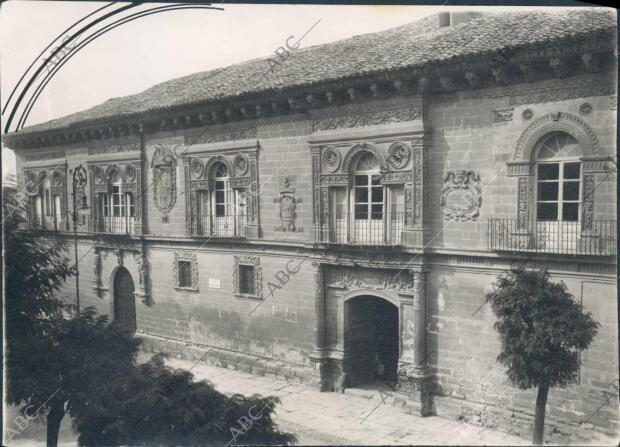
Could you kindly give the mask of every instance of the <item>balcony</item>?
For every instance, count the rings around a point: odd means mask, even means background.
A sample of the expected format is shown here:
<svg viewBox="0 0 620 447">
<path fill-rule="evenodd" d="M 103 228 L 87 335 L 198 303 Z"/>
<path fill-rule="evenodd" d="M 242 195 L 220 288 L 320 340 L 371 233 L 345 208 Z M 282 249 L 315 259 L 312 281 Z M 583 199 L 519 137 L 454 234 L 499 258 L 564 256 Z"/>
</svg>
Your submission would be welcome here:
<svg viewBox="0 0 620 447">
<path fill-rule="evenodd" d="M 527 252 L 572 255 L 615 256 L 617 251 L 616 239 L 617 231 L 616 220 L 593 220 L 590 229 L 584 230 L 582 222 L 536 221 L 520 227 L 517 219 L 490 219 L 488 229 L 489 250 L 500 251 Z"/>
<path fill-rule="evenodd" d="M 27 228 L 34 231 L 68 231 L 70 228 L 70 218 L 66 215 L 49 215 L 33 213 L 29 213 L 28 216 Z"/>
<path fill-rule="evenodd" d="M 202 216 L 195 218 L 191 228 L 191 235 L 197 237 L 239 238 L 246 238 L 247 220 L 246 215 L 230 215 L 214 216 L 210 216 Z"/>
<path fill-rule="evenodd" d="M 89 232 L 93 233 L 117 235 L 135 235 L 134 221 L 134 217 L 103 217 L 99 218 L 89 218 Z"/>
<path fill-rule="evenodd" d="M 364 213 L 352 213 L 324 213 L 321 217 L 322 226 L 317 229 L 316 239 L 317 243 L 377 246 L 396 246 L 401 244 L 401 233 L 404 228 L 405 212 L 396 212 L 386 213 L 382 212 Z"/>
</svg>

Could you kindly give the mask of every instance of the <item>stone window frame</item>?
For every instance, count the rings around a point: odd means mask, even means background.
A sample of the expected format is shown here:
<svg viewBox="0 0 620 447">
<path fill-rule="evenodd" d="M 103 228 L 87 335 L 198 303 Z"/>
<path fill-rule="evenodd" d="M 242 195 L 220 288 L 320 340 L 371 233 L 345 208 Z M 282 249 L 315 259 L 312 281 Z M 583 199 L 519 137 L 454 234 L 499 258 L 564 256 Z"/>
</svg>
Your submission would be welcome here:
<svg viewBox="0 0 620 447">
<path fill-rule="evenodd" d="M 246 198 L 246 211 L 245 236 L 237 235 L 233 237 L 244 237 L 248 239 L 257 239 L 261 237 L 260 224 L 260 216 L 258 192 L 258 154 L 259 148 L 258 141 L 236 141 L 226 144 L 220 144 L 212 148 L 196 150 L 183 156 L 185 192 L 186 236 L 197 236 L 192 229 L 198 220 L 196 214 L 198 195 L 200 191 L 213 192 L 214 186 L 213 167 L 218 163 L 223 163 L 227 168 L 229 173 L 231 190 L 244 194 Z M 209 207 L 208 214 L 212 213 Z"/>
<path fill-rule="evenodd" d="M 32 212 L 33 203 L 34 197 L 40 196 L 43 188 L 43 182 L 48 177 L 50 181 L 50 200 L 52 201 L 53 217 L 56 217 L 54 201 L 54 196 L 60 196 L 60 212 L 61 218 L 64 217 L 64 229 L 59 225 L 57 229 L 49 230 L 59 232 L 66 231 L 70 231 L 70 225 L 71 219 L 69 207 L 69 196 L 67 186 L 67 172 L 68 166 L 65 160 L 64 162 L 45 165 L 24 167 L 22 171 L 24 173 L 26 193 L 29 198 L 28 209 L 28 213 Z M 33 182 L 28 180 L 33 178 Z"/>
<path fill-rule="evenodd" d="M 530 227 L 535 218 L 536 197 L 537 189 L 535 171 L 538 163 L 536 150 L 539 142 L 546 136 L 554 132 L 565 132 L 576 139 L 582 151 L 581 156 L 575 158 L 581 163 L 581 187 L 583 191 L 580 201 L 580 209 L 581 233 L 591 231 L 594 218 L 594 192 L 596 180 L 595 174 L 607 172 L 610 157 L 602 154 L 598 137 L 591 127 L 581 118 L 573 114 L 561 111 L 546 114 L 532 122 L 522 133 L 517 142 L 511 161 L 507 162 L 507 177 L 517 177 L 517 202 L 516 206 L 517 232 L 528 234 L 532 231 Z"/>
<path fill-rule="evenodd" d="M 262 268 L 260 264 L 260 257 L 249 255 L 240 255 L 238 256 L 234 256 L 233 279 L 233 284 L 234 296 L 238 298 L 262 299 Z M 246 294 L 240 292 L 240 265 L 253 267 L 254 271 L 254 285 L 255 287 L 254 294 Z"/>
<path fill-rule="evenodd" d="M 197 292 L 199 291 L 198 282 L 198 266 L 196 252 L 174 252 L 173 270 L 174 288 L 177 290 L 182 291 Z M 179 261 L 189 261 L 191 264 L 191 287 L 184 287 L 180 286 L 179 267 Z"/>
</svg>

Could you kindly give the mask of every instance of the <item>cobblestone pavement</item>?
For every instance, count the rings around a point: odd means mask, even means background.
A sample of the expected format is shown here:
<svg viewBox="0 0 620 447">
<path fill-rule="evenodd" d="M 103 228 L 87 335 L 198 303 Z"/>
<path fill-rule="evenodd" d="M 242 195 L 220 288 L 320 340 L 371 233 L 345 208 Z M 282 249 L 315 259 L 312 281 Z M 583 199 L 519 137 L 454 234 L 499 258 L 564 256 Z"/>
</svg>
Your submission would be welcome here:
<svg viewBox="0 0 620 447">
<path fill-rule="evenodd" d="M 279 397 L 282 403 L 276 407 L 276 420 L 282 429 L 297 434 L 300 445 L 349 445 L 354 444 L 399 445 L 529 445 L 527 440 L 505 433 L 435 416 L 425 418 L 404 413 L 403 409 L 394 406 L 382 400 L 386 397 L 375 390 L 357 390 L 349 389 L 344 393 L 322 393 L 303 385 L 270 377 L 262 377 L 239 371 L 178 359 L 169 359 L 165 362 L 171 367 L 190 369 L 197 380 L 207 379 L 221 392 L 228 394 L 237 393 L 246 395 L 259 394 Z M 237 439 L 238 444 L 244 444 L 244 438 L 240 435 Z M 251 428 L 246 435 L 251 437 Z"/>
</svg>

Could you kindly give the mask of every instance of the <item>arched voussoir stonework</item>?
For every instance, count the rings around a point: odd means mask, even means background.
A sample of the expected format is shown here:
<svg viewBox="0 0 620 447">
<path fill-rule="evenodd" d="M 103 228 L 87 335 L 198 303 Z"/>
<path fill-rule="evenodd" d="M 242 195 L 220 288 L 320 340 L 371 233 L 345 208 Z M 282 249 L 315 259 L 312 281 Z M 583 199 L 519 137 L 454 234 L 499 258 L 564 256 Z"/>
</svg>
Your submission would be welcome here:
<svg viewBox="0 0 620 447">
<path fill-rule="evenodd" d="M 373 154 L 377 159 L 382 169 L 388 170 L 387 161 L 383 153 L 370 143 L 358 143 L 349 149 L 343 160 L 342 167 L 342 171 L 345 173 L 353 173 L 355 166 L 355 162 L 360 154 L 367 152 Z"/>
<path fill-rule="evenodd" d="M 584 120 L 577 116 L 566 112 L 556 112 L 547 114 L 537 119 L 530 124 L 521 135 L 517 143 L 513 156 L 512 161 L 531 162 L 534 156 L 533 150 L 536 144 L 542 137 L 551 132 L 558 131 L 565 132 L 573 136 L 578 142 L 582 150 L 582 156 L 591 156 L 599 154 L 599 142 L 595 132 L 592 129 Z"/>
<path fill-rule="evenodd" d="M 366 296 L 372 296 L 375 298 L 384 300 L 395 306 L 398 310 L 400 301 L 397 295 L 393 295 L 387 292 L 381 290 L 373 289 L 367 288 L 369 289 L 359 289 L 355 290 L 343 295 L 343 301 L 347 302 L 348 301 L 359 297 Z"/>
<path fill-rule="evenodd" d="M 121 180 L 124 184 L 125 180 L 125 176 L 124 171 L 121 167 L 116 164 L 110 164 L 106 169 L 104 179 L 105 177 L 105 182 L 106 184 L 110 184 L 115 173 L 118 172 L 118 173 L 121 178 Z"/>
<path fill-rule="evenodd" d="M 221 163 L 225 165 L 229 176 L 232 177 L 234 176 L 234 172 L 232 163 L 225 157 L 221 155 L 216 155 L 218 156 L 211 157 L 207 162 L 205 166 L 204 171 L 208 179 L 213 178 L 213 171 L 218 163 Z"/>
</svg>

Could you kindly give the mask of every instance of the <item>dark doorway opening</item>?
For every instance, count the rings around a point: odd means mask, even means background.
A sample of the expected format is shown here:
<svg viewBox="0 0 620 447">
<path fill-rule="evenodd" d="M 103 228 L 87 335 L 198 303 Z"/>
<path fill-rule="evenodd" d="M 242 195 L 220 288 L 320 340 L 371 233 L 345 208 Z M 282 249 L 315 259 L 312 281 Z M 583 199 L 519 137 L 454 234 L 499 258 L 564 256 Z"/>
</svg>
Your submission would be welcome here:
<svg viewBox="0 0 620 447">
<path fill-rule="evenodd" d="M 399 317 L 398 308 L 390 302 L 378 297 L 366 295 L 353 298 L 347 301 L 345 305 L 345 354 L 344 369 L 347 379 L 346 387 L 352 387 L 381 382 L 389 382 L 397 379 L 397 369 L 399 354 Z"/>
<path fill-rule="evenodd" d="M 115 275 L 114 282 L 114 319 L 118 321 L 128 330 L 135 332 L 136 328 L 136 313 L 134 289 L 134 284 L 131 275 L 127 269 L 123 267 L 119 267 Z"/>
</svg>

